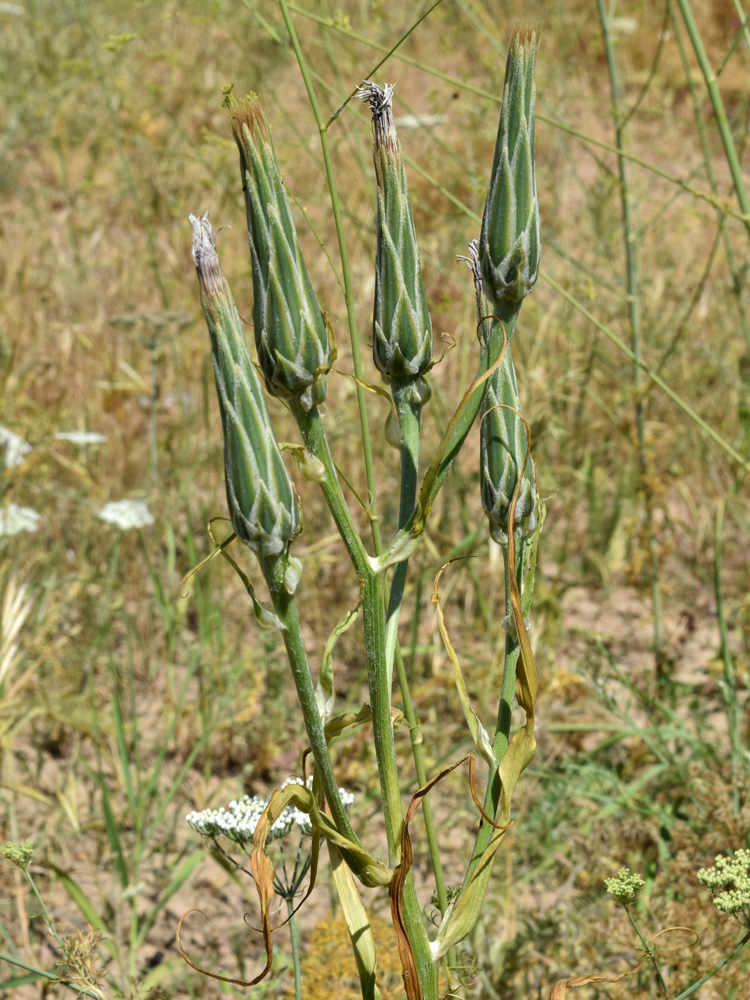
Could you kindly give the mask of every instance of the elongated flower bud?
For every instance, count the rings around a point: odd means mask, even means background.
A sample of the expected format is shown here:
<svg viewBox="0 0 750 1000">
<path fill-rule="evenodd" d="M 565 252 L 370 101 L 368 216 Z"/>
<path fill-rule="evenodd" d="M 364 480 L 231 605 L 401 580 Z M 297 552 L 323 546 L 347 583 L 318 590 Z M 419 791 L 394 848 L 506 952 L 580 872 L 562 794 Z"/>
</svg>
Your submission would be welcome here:
<svg viewBox="0 0 750 1000">
<path fill-rule="evenodd" d="M 522 469 L 523 473 L 514 515 L 514 528 L 520 531 L 522 539 L 529 539 L 537 528 L 537 496 L 533 463 L 530 455 L 524 469 L 527 450 L 527 431 L 522 419 L 510 344 L 508 344 L 501 364 L 489 379 L 483 402 L 480 435 L 480 481 L 482 506 L 489 518 L 491 537 L 500 544 L 507 544 L 511 501 Z"/>
<path fill-rule="evenodd" d="M 228 504 L 232 523 L 237 536 L 262 558 L 274 557 L 286 553 L 290 542 L 300 529 L 296 494 L 273 432 L 262 389 L 246 346 L 238 313 L 227 282 L 222 275 L 207 212 L 202 218 L 190 217 L 193 228 L 193 254 L 199 281 L 202 305 L 211 337 L 215 379 L 224 435 L 225 480 Z"/>
<path fill-rule="evenodd" d="M 373 356 L 376 365 L 386 380 L 418 379 L 430 366 L 432 359 L 432 329 L 421 272 L 420 261 L 405 169 L 392 114 L 392 86 L 386 84 L 383 90 L 373 83 L 365 82 L 356 96 L 368 101 L 373 120 L 374 148 L 373 152 L 377 184 L 377 240 L 375 297 L 373 327 Z"/>
<path fill-rule="evenodd" d="M 491 179 L 484 210 L 479 248 L 479 254 L 485 294 L 495 303 L 519 303 L 532 289 L 537 278 L 540 255 L 540 229 L 535 176 L 534 150 L 535 62 L 538 45 L 538 29 L 534 27 L 519 27 L 514 32 L 508 55 L 499 129 L 497 138 Z"/>
<path fill-rule="evenodd" d="M 326 374 L 332 364 L 332 351 L 327 328 L 315 296 L 302 255 L 288 198 L 278 168 L 267 122 L 257 97 L 252 97 L 231 109 L 231 125 L 240 153 L 252 265 L 254 294 L 253 315 L 258 360 L 269 394 L 283 398 L 298 397 L 305 411 L 322 402 L 326 394 Z"/>
</svg>

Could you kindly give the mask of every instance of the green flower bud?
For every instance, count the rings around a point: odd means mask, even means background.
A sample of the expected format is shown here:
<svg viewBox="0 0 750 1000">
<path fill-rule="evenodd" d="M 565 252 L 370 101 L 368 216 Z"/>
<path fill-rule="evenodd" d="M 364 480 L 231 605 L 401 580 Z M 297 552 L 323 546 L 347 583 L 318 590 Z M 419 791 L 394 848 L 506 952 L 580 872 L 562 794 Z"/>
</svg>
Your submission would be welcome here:
<svg viewBox="0 0 750 1000">
<path fill-rule="evenodd" d="M 377 240 L 375 296 L 373 324 L 373 360 L 387 382 L 393 379 L 416 379 L 428 369 L 432 361 L 432 330 L 421 272 L 420 261 L 408 190 L 406 173 L 393 119 L 392 102 L 393 87 L 387 84 L 383 90 L 373 83 L 364 82 L 356 96 L 368 101 L 373 120 L 374 157 L 377 185 Z"/>
<path fill-rule="evenodd" d="M 624 867 L 619 870 L 618 875 L 604 880 L 606 890 L 617 903 L 626 907 L 632 905 L 645 884 L 644 880 L 636 873 L 632 872 L 628 868 Z"/>
<path fill-rule="evenodd" d="M 540 229 L 534 164 L 534 114 L 535 98 L 534 71 L 538 40 L 538 28 L 525 26 L 515 29 L 508 54 L 500 120 L 491 179 L 484 210 L 479 248 L 480 262 L 485 294 L 496 303 L 519 303 L 532 289 L 538 274 L 540 254 Z"/>
<path fill-rule="evenodd" d="M 283 398 L 298 397 L 305 412 L 324 401 L 326 393 L 326 374 L 332 363 L 332 349 L 325 321 L 316 299 L 302 255 L 288 198 L 278 168 L 267 121 L 257 98 L 251 97 L 231 109 L 231 125 L 240 153 L 252 265 L 254 294 L 253 315 L 258 360 L 269 394 Z"/>
<path fill-rule="evenodd" d="M 480 445 L 480 482 L 482 506 L 489 518 L 491 537 L 500 544 L 507 544 L 510 507 L 520 472 L 524 469 L 514 515 L 514 530 L 520 531 L 522 540 L 533 536 L 538 523 L 537 496 L 533 463 L 530 456 L 523 467 L 527 451 L 527 431 L 520 414 L 517 384 L 509 343 L 501 364 L 489 379 L 481 410 Z"/>
<path fill-rule="evenodd" d="M 202 218 L 190 217 L 193 228 L 193 254 L 199 281 L 202 305 L 211 337 L 215 379 L 224 435 L 225 481 L 231 521 L 237 536 L 262 558 L 274 557 L 286 553 L 290 542 L 300 529 L 296 493 L 273 432 L 262 389 L 246 346 L 238 313 L 227 282 L 222 275 L 207 212 Z"/>
</svg>

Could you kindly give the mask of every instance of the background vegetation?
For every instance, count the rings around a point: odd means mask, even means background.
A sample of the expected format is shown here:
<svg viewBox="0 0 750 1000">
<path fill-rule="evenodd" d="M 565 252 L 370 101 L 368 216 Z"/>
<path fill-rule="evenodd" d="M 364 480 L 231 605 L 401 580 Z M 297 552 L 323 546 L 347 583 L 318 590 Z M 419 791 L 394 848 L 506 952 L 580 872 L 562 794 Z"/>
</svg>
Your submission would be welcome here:
<svg viewBox="0 0 750 1000">
<path fill-rule="evenodd" d="M 0 78 L 3 109 L 0 235 L 0 421 L 33 449 L 2 472 L 2 499 L 41 513 L 38 530 L 0 538 L 0 839 L 35 840 L 32 872 L 70 955 L 111 997 L 234 995 L 193 973 L 175 953 L 175 924 L 184 910 L 199 905 L 215 922 L 196 926 L 188 946 L 202 964 L 238 976 L 253 975 L 261 943 L 242 919 L 254 893 L 213 860 L 182 819 L 187 811 L 270 789 L 298 768 L 304 742 L 283 657 L 272 635 L 257 631 L 239 580 L 216 560 L 181 591 L 180 579 L 212 549 L 205 524 L 224 512 L 220 426 L 190 250 L 188 214 L 208 210 L 221 235 L 222 264 L 244 316 L 250 316 L 249 265 L 236 153 L 221 106 L 222 87 L 264 97 L 316 291 L 338 335 L 340 370 L 348 371 L 344 308 L 333 262 L 335 242 L 315 128 L 278 11 L 271 1 L 153 2 L 118 10 L 101 0 L 30 0 L 1 7 Z M 717 853 L 750 845 L 747 702 L 749 609 L 750 324 L 746 318 L 749 220 L 736 198 L 712 106 L 678 10 L 628 0 L 610 10 L 634 247 L 640 268 L 628 295 L 613 96 L 596 5 L 579 0 L 516 3 L 444 0 L 376 75 L 396 84 L 395 98 L 434 328 L 457 344 L 434 373 L 434 399 L 422 433 L 436 438 L 475 368 L 474 300 L 469 272 L 454 261 L 478 231 L 496 132 L 506 44 L 516 16 L 544 19 L 537 73 L 537 174 L 544 246 L 543 275 L 522 314 L 513 350 L 546 514 L 532 627 L 541 674 L 537 757 L 518 789 L 516 820 L 478 930 L 463 957 L 469 998 L 543 997 L 561 975 L 620 971 L 637 963 L 637 943 L 624 914 L 605 895 L 601 881 L 625 863 L 647 879 L 638 914 L 647 931 L 687 924 L 700 934 L 662 937 L 662 963 L 674 992 L 730 949 L 736 928 L 716 915 L 693 874 Z M 486 712 L 494 703 L 500 648 L 499 552 L 487 541 L 471 447 L 466 448 L 434 516 L 401 632 L 432 771 L 463 750 L 466 736 L 430 598 L 436 566 L 462 541 L 468 559 L 452 567 L 441 595 L 474 697 Z M 309 0 L 294 16 L 330 114 L 428 4 Z M 350 105 L 330 132 L 345 209 L 363 342 L 370 342 L 375 205 L 367 111 Z M 298 478 L 306 529 L 294 548 L 306 566 L 299 598 L 310 649 L 319 651 L 356 592 L 340 543 L 314 490 Z M 739 0 L 694 11 L 741 159 L 750 125 L 748 30 Z M 61 953 L 19 871 L 0 865 L 0 951 L 51 970 Z M 306 997 L 351 997 L 345 972 L 326 980 L 345 938 L 322 885 L 306 910 Z M 331 375 L 328 407 L 335 458 L 356 490 L 364 489 L 352 381 Z M 476 820 L 464 778 L 434 793 L 448 872 L 459 872 Z M 338 773 L 366 817 L 376 788 L 374 757 L 366 728 L 337 747 Z M 336 646 L 339 706 L 358 709 L 367 692 L 356 626 Z M 377 450 L 380 518 L 392 530 L 397 517 L 395 455 L 381 434 Z M 106 501 L 145 499 L 156 522 L 124 532 L 96 516 Z M 700 993 L 702 1000 L 743 998 L 750 967 L 742 957 Z M 644 361 L 680 401 L 647 376 L 635 383 L 632 361 L 613 338 L 630 343 L 633 301 L 638 306 Z M 652 974 L 586 990 L 591 997 L 657 996 Z M 0 995 L 33 997 L 40 987 L 3 962 Z M 253 995 L 277 995 L 291 983 L 282 939 L 276 978 Z M 99 432 L 107 442 L 82 447 L 54 436 L 74 429 Z M 413 789 L 407 731 L 399 735 L 404 790 Z M 297 440 L 289 415 L 272 405 L 280 439 Z M 388 407 L 373 395 L 370 417 L 383 427 Z M 426 866 L 423 843 L 415 843 L 415 867 Z"/>
</svg>

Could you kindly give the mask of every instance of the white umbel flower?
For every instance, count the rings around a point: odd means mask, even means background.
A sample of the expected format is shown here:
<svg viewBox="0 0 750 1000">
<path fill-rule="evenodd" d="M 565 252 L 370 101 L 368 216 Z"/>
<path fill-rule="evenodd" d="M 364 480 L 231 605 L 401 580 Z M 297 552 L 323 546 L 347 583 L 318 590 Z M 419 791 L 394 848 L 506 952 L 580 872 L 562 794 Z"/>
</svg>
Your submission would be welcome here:
<svg viewBox="0 0 750 1000">
<path fill-rule="evenodd" d="M 0 536 L 14 536 L 23 532 L 36 532 L 42 516 L 32 509 L 9 503 L 6 507 L 0 508 Z"/>
<path fill-rule="evenodd" d="M 62 431 L 55 434 L 56 440 L 66 441 L 74 445 L 81 447 L 92 445 L 104 444 L 107 440 L 106 436 L 97 432 L 85 431 Z"/>
<path fill-rule="evenodd" d="M 126 499 L 119 501 L 111 501 L 98 511 L 97 515 L 100 519 L 117 527 L 123 531 L 150 526 L 154 524 L 154 518 L 144 501 Z"/>
<path fill-rule="evenodd" d="M 21 465 L 26 455 L 32 451 L 32 447 L 22 437 L 5 427 L 0 425 L 0 448 L 5 449 L 5 464 L 6 468 L 11 468 Z"/>
<path fill-rule="evenodd" d="M 255 831 L 269 800 L 244 795 L 238 800 L 231 801 L 228 807 L 190 812 L 185 818 L 190 827 L 200 834 L 213 838 L 223 836 L 239 844 L 252 844 Z M 294 807 L 288 806 L 272 826 L 269 834 L 268 841 L 280 839 L 287 835 L 295 824 L 303 837 L 312 836 L 312 825 L 309 815 Z M 345 807 L 349 808 L 354 800 L 354 795 L 340 787 L 339 793 Z M 299 777 L 282 782 L 281 789 L 291 784 L 297 784 L 304 787 L 305 783 Z M 312 778 L 308 778 L 306 787 L 312 788 Z"/>
</svg>

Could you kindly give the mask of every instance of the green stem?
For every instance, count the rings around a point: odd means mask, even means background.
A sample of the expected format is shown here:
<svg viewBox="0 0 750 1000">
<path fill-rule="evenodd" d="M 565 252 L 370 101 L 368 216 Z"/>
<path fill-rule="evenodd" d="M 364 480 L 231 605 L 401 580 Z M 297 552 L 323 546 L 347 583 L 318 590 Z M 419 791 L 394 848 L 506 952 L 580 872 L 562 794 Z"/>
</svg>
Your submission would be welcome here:
<svg viewBox="0 0 750 1000">
<path fill-rule="evenodd" d="M 64 943 L 57 932 L 52 918 L 47 909 L 42 897 L 37 888 L 34 880 L 28 870 L 24 869 L 23 873 L 40 907 L 46 923 L 48 930 L 64 953 L 65 949 Z"/>
<path fill-rule="evenodd" d="M 727 956 L 726 956 L 711 970 L 701 978 L 677 996 L 674 1000 L 685 1000 L 694 993 L 730 962 L 737 954 L 750 940 L 750 929 L 744 936 Z"/>
<path fill-rule="evenodd" d="M 315 763 L 333 820 L 339 832 L 356 844 L 360 844 L 351 826 L 348 814 L 341 800 L 332 766 L 303 640 L 294 597 L 287 593 L 284 584 L 286 556 L 260 560 L 262 570 L 268 584 L 273 607 L 283 627 L 283 638 L 306 728 L 308 738 Z"/>
<path fill-rule="evenodd" d="M 358 576 L 363 579 L 370 571 L 369 558 L 354 524 L 339 482 L 332 456 L 329 447 L 322 418 L 317 407 L 312 407 L 309 411 L 305 411 L 297 400 L 292 400 L 290 407 L 300 429 L 307 451 L 321 462 L 324 469 L 323 478 L 318 481 L 331 514 Z"/>
<path fill-rule="evenodd" d="M 301 983 L 301 967 L 300 950 L 301 938 L 299 924 L 294 912 L 294 898 L 287 898 L 287 907 L 289 916 L 288 925 L 289 923 L 295 990 L 295 1000 L 302 1000 Z"/>
<path fill-rule="evenodd" d="M 369 572 L 363 588 L 363 621 L 372 725 L 382 796 L 390 865 L 398 863 L 401 856 L 401 837 L 403 822 L 391 711 L 391 692 L 387 674 L 385 656 L 384 574 Z M 404 888 L 403 901 L 404 920 L 417 967 L 423 996 L 427 1000 L 437 1000 L 437 969 L 433 963 L 412 876 L 410 871 Z"/>
<path fill-rule="evenodd" d="M 506 633 L 502 678 L 495 733 L 493 741 L 493 764 L 488 779 L 483 806 L 486 813 L 493 818 L 496 817 L 502 791 L 502 785 L 498 772 L 499 767 L 509 746 L 513 703 L 515 693 L 516 669 L 520 651 L 517 641 Z M 483 822 L 478 830 L 470 861 L 465 874 L 462 890 L 469 884 L 479 861 L 487 847 L 494 831 L 490 824 Z M 502 547 L 504 564 L 505 596 L 505 616 L 511 615 L 510 580 L 507 545 Z"/>
<path fill-rule="evenodd" d="M 409 728 L 413 756 L 419 787 L 426 785 L 427 776 L 422 749 L 422 735 L 420 723 L 415 712 L 402 653 L 398 640 L 398 627 L 408 566 L 408 559 L 396 565 L 393 572 L 386 619 L 386 660 L 390 676 L 394 659 L 406 718 Z M 392 391 L 401 433 L 401 480 L 398 528 L 403 528 L 413 513 L 417 492 L 420 440 L 420 424 L 421 406 L 413 403 L 413 381 L 393 382 Z M 422 809 L 440 911 L 444 913 L 448 905 L 447 893 L 441 865 L 435 825 L 429 798 L 425 796 L 422 800 Z"/>
<path fill-rule="evenodd" d="M 689 0 L 676 0 L 681 12 L 688 34 L 705 81 L 714 114 L 745 226 L 750 236 L 750 199 L 746 188 L 742 169 L 734 142 L 715 74 L 710 63 L 698 28 L 695 22 Z"/>
<path fill-rule="evenodd" d="M 658 680 L 664 678 L 665 668 L 661 593 L 658 549 L 654 526 L 653 508 L 654 502 L 646 441 L 643 395 L 642 351 L 636 235 L 633 224 L 628 167 L 625 157 L 625 125 L 620 111 L 621 89 L 614 47 L 609 31 L 609 23 L 603 0 L 597 0 L 609 73 L 612 110 L 615 126 L 626 272 L 626 285 L 633 360 L 633 379 L 640 479 L 643 493 L 649 563 L 649 577 L 653 614 L 653 647 Z"/>
<path fill-rule="evenodd" d="M 339 248 L 354 372 L 357 381 L 356 388 L 368 494 L 368 504 L 371 516 L 371 530 L 376 551 L 380 549 L 381 541 L 377 512 L 374 469 L 362 369 L 356 321 L 356 311 L 342 216 L 327 132 L 328 124 L 324 122 L 308 67 L 290 15 L 287 0 L 279 0 L 286 27 L 293 47 L 319 132 Z"/>
<path fill-rule="evenodd" d="M 625 910 L 628 916 L 632 926 L 644 949 L 653 963 L 656 971 L 659 984 L 664 995 L 667 996 L 667 988 L 653 947 L 646 941 L 637 924 L 630 910 L 629 906 L 624 906 Z"/>
</svg>

